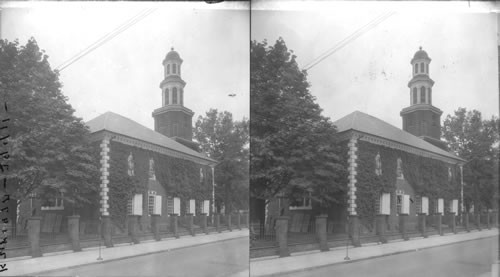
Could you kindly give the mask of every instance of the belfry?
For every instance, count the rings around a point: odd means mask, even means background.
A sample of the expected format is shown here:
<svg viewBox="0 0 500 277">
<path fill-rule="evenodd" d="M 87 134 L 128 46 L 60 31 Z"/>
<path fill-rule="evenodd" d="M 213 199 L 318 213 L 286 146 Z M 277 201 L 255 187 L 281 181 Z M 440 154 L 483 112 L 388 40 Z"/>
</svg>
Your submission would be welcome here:
<svg viewBox="0 0 500 277">
<path fill-rule="evenodd" d="M 412 78 L 408 84 L 410 91 L 410 106 L 403 109 L 400 113 L 403 120 L 403 130 L 421 138 L 432 144 L 446 150 L 446 144 L 440 140 L 441 134 L 440 118 L 442 111 L 438 108 L 432 105 L 432 89 L 434 82 L 429 75 L 429 65 L 431 60 L 426 52 L 420 47 L 411 61 L 412 69 Z"/>
<path fill-rule="evenodd" d="M 198 145 L 192 141 L 192 123 L 193 111 L 184 106 L 184 89 L 186 83 L 181 76 L 181 67 L 183 62 L 178 53 L 172 47 L 162 62 L 164 69 L 164 79 L 160 82 L 160 87 L 162 95 L 162 106 L 151 113 L 155 120 L 154 130 L 183 144 L 193 149 L 198 150 Z"/>
</svg>

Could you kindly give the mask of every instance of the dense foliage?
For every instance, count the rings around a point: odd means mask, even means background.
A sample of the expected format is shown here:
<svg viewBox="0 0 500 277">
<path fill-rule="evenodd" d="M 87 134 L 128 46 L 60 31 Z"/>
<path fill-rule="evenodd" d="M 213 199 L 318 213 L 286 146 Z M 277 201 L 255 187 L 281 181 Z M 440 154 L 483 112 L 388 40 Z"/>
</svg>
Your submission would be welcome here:
<svg viewBox="0 0 500 277">
<path fill-rule="evenodd" d="M 345 199 L 345 194 L 347 179 L 347 173 L 345 165 L 346 160 L 342 158 L 345 148 L 334 143 L 336 129 L 328 118 L 321 115 L 321 109 L 309 91 L 309 85 L 306 78 L 306 72 L 299 69 L 293 54 L 287 48 L 284 41 L 280 37 L 273 46 L 269 46 L 266 41 L 260 42 L 252 41 L 250 55 L 251 68 L 250 79 L 251 98 L 250 113 L 250 164 L 251 168 L 250 185 L 251 197 L 263 199 L 270 199 L 278 194 L 282 194 L 292 199 L 302 198 L 307 190 L 312 193 L 312 198 L 323 206 L 327 206 L 331 203 L 343 203 Z"/>
<path fill-rule="evenodd" d="M 396 189 L 397 173 L 397 159 L 401 158 L 404 179 L 411 185 L 414 190 L 416 195 L 426 196 L 432 199 L 438 198 L 442 198 L 446 200 L 460 199 L 460 172 L 457 165 L 451 165 L 435 159 L 420 156 L 395 149 L 373 144 L 368 142 L 358 141 L 358 159 L 356 191 L 356 195 L 357 213 L 363 217 L 374 218 L 377 211 L 376 203 L 382 193 L 394 193 Z M 382 174 L 378 176 L 375 172 L 376 163 L 375 158 L 377 154 L 380 154 L 382 169 Z M 452 171 L 452 178 L 449 180 L 448 171 L 449 166 Z"/>
<path fill-rule="evenodd" d="M 232 114 L 226 111 L 220 113 L 215 109 L 211 109 L 204 117 L 200 116 L 195 124 L 194 137 L 200 144 L 202 152 L 218 162 L 215 168 L 215 179 L 216 189 L 215 193 L 216 203 L 224 203 L 226 213 L 230 213 L 233 209 L 248 209 L 249 155 L 249 141 L 248 120 L 244 119 L 241 121 L 233 121 Z"/>
<path fill-rule="evenodd" d="M 452 115 L 448 115 L 444 121 L 442 129 L 443 137 L 448 144 L 450 150 L 458 155 L 467 161 L 464 167 L 464 202 L 468 209 L 474 202 L 476 209 L 493 208 L 498 209 L 498 171 L 499 121 L 498 117 L 493 117 L 488 120 L 483 120 L 480 112 L 476 110 L 468 111 L 464 108 L 460 108 Z"/>
<path fill-rule="evenodd" d="M 153 157 L 154 163 L 156 180 L 161 184 L 169 197 L 177 197 L 181 198 L 181 211 L 185 211 L 185 205 L 189 199 L 204 200 L 211 200 L 212 185 L 211 184 L 211 169 L 207 166 L 202 166 L 191 161 L 164 155 L 159 153 L 125 145 L 111 141 L 110 145 L 109 192 L 110 215 L 115 223 L 123 227 L 126 221 L 127 213 L 127 201 L 132 198 L 132 195 L 137 193 L 145 195 L 147 194 L 149 176 L 149 160 Z M 134 167 L 134 176 L 128 176 L 128 157 L 132 152 Z M 143 211 L 147 211 L 147 202 L 143 200 Z M 203 177 L 200 176 L 200 167 L 203 171 Z"/>
<path fill-rule="evenodd" d="M 8 128 L 2 131 L 11 136 L 7 139 L 10 157 L 8 161 L 9 167 L 7 174 L 9 179 L 7 193 L 20 202 L 26 200 L 31 193 L 36 193 L 44 199 L 54 197 L 63 191 L 66 203 L 73 203 L 76 207 L 98 201 L 97 193 L 98 189 L 98 151 L 89 140 L 89 131 L 82 120 L 74 116 L 74 110 L 68 102 L 67 97 L 63 95 L 57 73 L 51 69 L 47 56 L 39 48 L 33 37 L 23 47 L 17 40 L 13 42 L 5 40 L 0 40 L 0 78 L 1 104 L 7 103 L 9 120 L 7 124 Z"/>
</svg>

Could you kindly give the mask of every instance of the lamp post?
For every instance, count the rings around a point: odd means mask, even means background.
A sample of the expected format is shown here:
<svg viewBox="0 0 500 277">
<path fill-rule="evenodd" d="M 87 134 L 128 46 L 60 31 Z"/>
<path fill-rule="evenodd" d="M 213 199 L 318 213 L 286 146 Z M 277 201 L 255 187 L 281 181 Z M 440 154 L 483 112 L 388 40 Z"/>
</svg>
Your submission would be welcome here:
<svg viewBox="0 0 500 277">
<path fill-rule="evenodd" d="M 101 233 L 99 235 L 99 255 L 97 259 L 98 260 L 103 260 L 102 256 L 101 255 L 101 248 L 102 232 L 102 218 L 100 215 L 99 219 L 101 227 Z"/>
<path fill-rule="evenodd" d="M 214 167 L 212 164 L 211 168 L 212 172 L 212 218 L 211 216 L 212 225 L 214 224 L 215 206 L 215 178 L 214 171 Z"/>
<path fill-rule="evenodd" d="M 349 257 L 348 254 L 349 236 L 349 232 L 350 226 L 349 214 L 347 217 L 347 224 L 348 228 L 347 233 L 348 233 L 346 241 L 346 257 L 343 259 L 347 261 L 351 259 Z"/>
</svg>

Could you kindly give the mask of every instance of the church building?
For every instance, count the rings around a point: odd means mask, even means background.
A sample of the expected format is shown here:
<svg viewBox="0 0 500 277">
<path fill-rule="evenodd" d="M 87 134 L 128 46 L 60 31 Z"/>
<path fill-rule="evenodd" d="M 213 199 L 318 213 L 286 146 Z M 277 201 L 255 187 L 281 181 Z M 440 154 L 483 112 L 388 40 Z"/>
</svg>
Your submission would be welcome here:
<svg viewBox="0 0 500 277">
<path fill-rule="evenodd" d="M 182 215 L 187 214 L 213 214 L 213 179 L 216 162 L 198 151 L 198 144 L 192 141 L 192 118 L 194 113 L 184 106 L 184 90 L 186 83 L 181 76 L 181 66 L 183 61 L 173 47 L 163 61 L 164 75 L 160 85 L 162 100 L 161 107 L 153 111 L 154 131 L 132 120 L 111 112 L 106 113 L 88 122 L 94 140 L 99 143 L 101 150 L 100 212 L 102 216 L 110 216 L 115 225 L 124 227 L 128 215 L 139 215 L 141 229 L 147 229 L 150 225 L 150 215 L 154 214 L 161 215 L 166 225 L 167 217 L 172 214 Z"/>
<path fill-rule="evenodd" d="M 407 216 L 407 225 L 410 229 L 418 224 L 417 214 L 457 214 L 464 211 L 463 194 L 462 167 L 466 161 L 448 151 L 445 142 L 441 140 L 440 118 L 442 111 L 433 105 L 432 96 L 434 82 L 430 77 L 430 66 L 431 60 L 426 52 L 420 48 L 410 61 L 412 77 L 408 84 L 409 106 L 402 109 L 400 113 L 403 122 L 402 129 L 360 111 L 355 111 L 339 119 L 333 123 L 337 128 L 337 143 L 344 145 L 348 155 L 347 203 L 336 205 L 328 211 L 328 232 L 345 232 L 347 215 L 359 221 L 360 231 L 372 232 L 376 227 L 376 223 L 381 217 L 386 230 L 398 231 L 401 214 Z M 266 223 L 271 224 L 272 219 L 279 216 L 284 206 L 288 206 L 286 214 L 290 215 L 289 228 L 292 232 L 308 230 L 304 226 L 311 225 L 315 216 L 320 212 L 319 207 L 305 194 L 303 199 L 290 201 L 286 199 L 277 199 L 270 202 L 266 209 Z"/>
<path fill-rule="evenodd" d="M 101 218 L 117 231 L 125 232 L 132 215 L 136 217 L 139 228 L 143 231 L 150 230 L 151 215 L 161 215 L 160 224 L 168 225 L 170 215 L 175 214 L 181 216 L 187 214 L 198 215 L 202 213 L 212 215 L 214 195 L 214 168 L 217 162 L 199 151 L 197 143 L 192 141 L 192 122 L 193 112 L 184 106 L 184 90 L 186 83 L 181 76 L 181 66 L 183 61 L 173 47 L 163 60 L 164 74 L 160 86 L 162 98 L 161 106 L 152 113 L 154 120 L 154 131 L 124 116 L 111 112 L 107 112 L 87 122 L 91 134 L 91 138 L 99 149 L 100 177 L 100 196 L 99 207 L 89 207 L 80 210 L 82 224 Z M 52 218 L 64 220 L 65 216 L 71 213 L 71 208 L 60 196 L 59 200 L 51 201 L 52 205 L 41 206 L 41 215 L 45 218 Z M 42 224 L 50 224 L 49 220 L 43 220 Z M 55 230 L 50 226 L 45 229 Z"/>
</svg>

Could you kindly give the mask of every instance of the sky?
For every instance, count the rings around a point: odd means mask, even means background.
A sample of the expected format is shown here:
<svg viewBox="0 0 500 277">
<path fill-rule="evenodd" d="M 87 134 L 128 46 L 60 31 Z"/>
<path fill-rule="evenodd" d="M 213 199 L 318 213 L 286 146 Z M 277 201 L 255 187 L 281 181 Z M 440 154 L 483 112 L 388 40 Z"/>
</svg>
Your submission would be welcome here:
<svg viewBox="0 0 500 277">
<path fill-rule="evenodd" d="M 62 90 L 75 110 L 75 115 L 87 121 L 109 111 L 120 114 L 150 128 L 154 126 L 152 115 L 153 110 L 161 107 L 161 92 L 159 85 L 163 78 L 163 59 L 173 46 L 183 59 L 182 78 L 187 83 L 184 92 L 184 106 L 194 111 L 193 124 L 200 115 L 204 115 L 211 108 L 231 112 L 236 120 L 249 117 L 249 15 L 247 3 L 222 3 L 218 4 L 192 3 L 83 2 L 23 2 L 2 2 L 1 38 L 11 40 L 18 39 L 23 46 L 33 36 L 41 49 L 45 50 L 53 69 L 57 67 L 110 32 L 141 12 L 154 7 L 154 12 L 98 48 L 60 72 L 60 80 L 63 85 Z M 233 98 L 228 94 L 236 94 Z"/>
<path fill-rule="evenodd" d="M 410 90 L 407 85 L 412 76 L 411 59 L 420 46 L 426 51 L 432 60 L 429 67 L 430 77 L 434 80 L 432 104 L 443 111 L 442 121 L 460 107 L 479 110 L 485 119 L 498 114 L 499 109 L 497 41 L 497 17 L 492 3 L 460 2 L 423 3 L 419 2 L 391 3 L 375 1 L 371 2 L 291 2 L 277 1 L 273 2 L 257 1 L 252 4 L 252 39 L 259 41 L 266 39 L 271 46 L 279 37 L 283 38 L 288 48 L 296 54 L 299 67 L 303 68 L 335 45 L 378 16 L 391 11 L 395 13 L 307 71 L 311 94 L 315 96 L 325 115 L 334 121 L 356 110 L 372 115 L 397 127 L 402 128 L 401 110 L 410 105 Z"/>
</svg>

